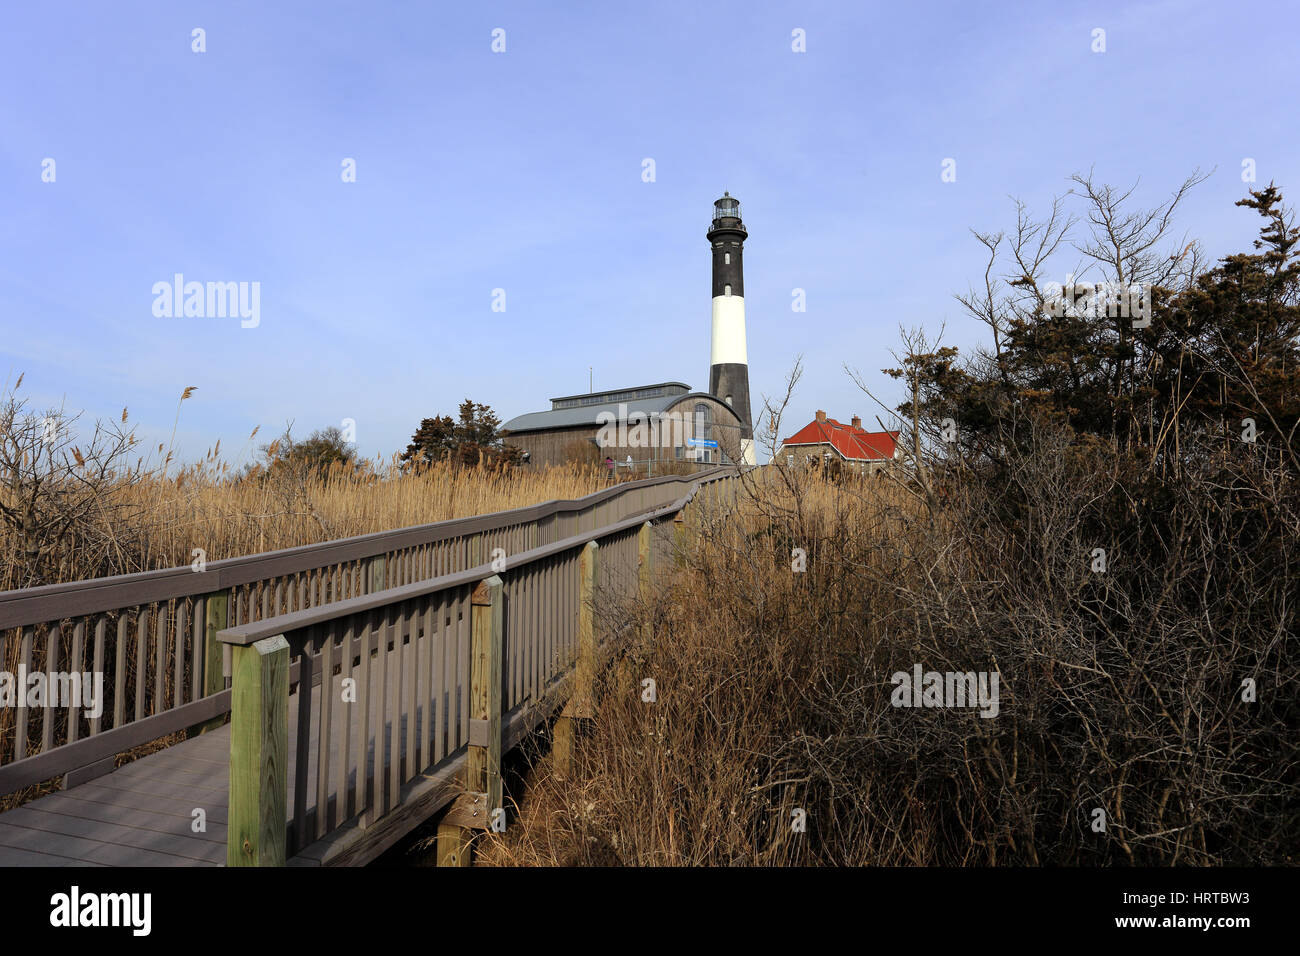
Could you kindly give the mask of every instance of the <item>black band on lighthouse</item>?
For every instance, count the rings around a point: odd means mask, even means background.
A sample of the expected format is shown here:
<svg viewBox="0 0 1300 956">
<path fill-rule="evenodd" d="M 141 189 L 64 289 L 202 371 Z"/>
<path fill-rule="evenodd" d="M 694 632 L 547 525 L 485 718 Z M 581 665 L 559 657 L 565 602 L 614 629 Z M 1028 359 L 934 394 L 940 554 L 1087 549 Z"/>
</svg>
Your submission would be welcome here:
<svg viewBox="0 0 1300 956">
<path fill-rule="evenodd" d="M 731 295 L 744 296 L 742 263 L 743 249 L 741 240 L 733 234 L 720 235 L 713 241 L 712 296 Z"/>
<path fill-rule="evenodd" d="M 726 402 L 730 396 L 730 405 L 742 421 L 740 438 L 745 439 L 752 439 L 752 426 L 750 420 L 750 402 L 747 365 L 736 363 L 716 364 L 711 367 L 710 386 L 710 393 Z"/>
</svg>

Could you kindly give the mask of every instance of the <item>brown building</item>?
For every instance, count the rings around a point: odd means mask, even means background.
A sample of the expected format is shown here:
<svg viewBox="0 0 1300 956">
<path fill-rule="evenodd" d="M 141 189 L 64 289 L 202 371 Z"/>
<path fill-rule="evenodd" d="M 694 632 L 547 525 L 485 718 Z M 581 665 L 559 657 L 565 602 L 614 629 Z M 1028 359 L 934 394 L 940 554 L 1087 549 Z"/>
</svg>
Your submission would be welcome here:
<svg viewBox="0 0 1300 956">
<path fill-rule="evenodd" d="M 734 410 L 716 396 L 692 391 L 684 382 L 666 382 L 643 386 L 552 398 L 552 409 L 517 416 L 501 426 L 507 443 L 523 449 L 532 465 L 558 464 L 575 460 L 602 460 L 607 457 L 625 467 L 630 456 L 635 472 L 654 473 L 657 462 L 727 463 L 738 459 L 743 422 Z"/>
</svg>

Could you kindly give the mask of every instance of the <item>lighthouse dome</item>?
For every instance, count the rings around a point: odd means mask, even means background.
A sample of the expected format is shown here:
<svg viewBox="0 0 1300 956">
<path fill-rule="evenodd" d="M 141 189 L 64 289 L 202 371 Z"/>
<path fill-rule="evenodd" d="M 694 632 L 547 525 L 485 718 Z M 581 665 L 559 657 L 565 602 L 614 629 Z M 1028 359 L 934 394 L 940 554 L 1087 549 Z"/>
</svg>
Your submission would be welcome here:
<svg viewBox="0 0 1300 956">
<path fill-rule="evenodd" d="M 725 192 L 723 197 L 715 200 L 714 205 L 713 217 L 715 221 L 725 218 L 741 219 L 741 213 L 739 200 L 730 196 L 729 192 Z"/>
</svg>

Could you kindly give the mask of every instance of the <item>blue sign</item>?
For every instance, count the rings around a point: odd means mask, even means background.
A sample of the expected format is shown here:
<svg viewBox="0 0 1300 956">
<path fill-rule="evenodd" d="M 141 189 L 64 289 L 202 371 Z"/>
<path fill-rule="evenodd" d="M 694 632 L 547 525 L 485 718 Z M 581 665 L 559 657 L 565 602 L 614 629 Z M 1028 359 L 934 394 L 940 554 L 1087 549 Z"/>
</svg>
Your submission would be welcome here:
<svg viewBox="0 0 1300 956">
<path fill-rule="evenodd" d="M 715 449 L 719 448 L 717 440 L 713 440 L 692 438 L 687 438 L 688 445 L 695 447 L 701 447 Z"/>
</svg>

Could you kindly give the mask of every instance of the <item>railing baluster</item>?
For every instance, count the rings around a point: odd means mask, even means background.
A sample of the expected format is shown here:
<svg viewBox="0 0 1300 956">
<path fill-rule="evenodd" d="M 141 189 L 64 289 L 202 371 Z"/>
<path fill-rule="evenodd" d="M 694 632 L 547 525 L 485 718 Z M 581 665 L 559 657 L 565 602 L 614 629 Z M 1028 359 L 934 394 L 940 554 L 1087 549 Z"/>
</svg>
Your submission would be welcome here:
<svg viewBox="0 0 1300 956">
<path fill-rule="evenodd" d="M 207 595 L 195 597 L 192 606 L 192 613 L 190 619 L 190 645 L 189 649 L 191 681 L 190 701 L 199 700 L 203 695 L 203 684 L 205 672 L 207 633 L 206 625 Z"/>
<path fill-rule="evenodd" d="M 437 643 L 434 650 L 434 726 L 435 741 L 433 759 L 435 763 L 441 760 L 447 752 L 448 700 L 447 682 L 449 674 L 453 673 L 453 667 L 448 659 L 452 643 L 448 638 L 448 596 L 444 593 L 439 595 L 436 625 Z"/>
<path fill-rule="evenodd" d="M 186 626 L 188 622 L 187 604 L 186 599 L 182 598 L 177 601 L 175 620 L 175 634 L 173 686 L 173 707 L 180 707 L 184 702 L 184 675 Z"/>
<path fill-rule="evenodd" d="M 107 625 L 107 619 L 100 615 L 95 623 L 93 661 L 93 673 L 97 675 L 104 675 L 104 647 Z M 99 714 L 90 718 L 90 735 L 98 734 L 101 730 L 104 710 L 106 706 L 105 693 L 101 680 L 100 698 L 97 703 Z"/>
<path fill-rule="evenodd" d="M 47 692 L 44 699 L 42 729 L 42 752 L 47 752 L 53 748 L 55 723 L 59 711 L 54 700 L 56 674 L 60 670 L 59 663 L 60 640 L 62 624 L 57 622 L 47 629 L 46 657 Z"/>
<path fill-rule="evenodd" d="M 335 826 L 334 813 L 329 812 L 330 756 L 336 695 L 333 682 L 333 631 L 330 624 L 320 626 L 320 665 L 321 683 L 319 709 L 319 723 L 317 757 L 316 820 L 315 837 L 319 839 Z"/>
<path fill-rule="evenodd" d="M 113 728 L 121 727 L 125 723 L 126 653 L 129 625 L 127 612 L 121 611 L 118 618 L 116 633 L 114 685 L 114 707 Z"/>
<path fill-rule="evenodd" d="M 361 645 L 359 653 L 359 663 L 360 673 L 357 685 L 360 726 L 359 746 L 357 756 L 357 770 L 354 787 L 356 812 L 365 811 L 364 824 L 368 825 L 374 822 L 373 781 L 373 763 L 370 756 L 370 669 L 372 636 L 376 630 L 377 612 L 372 611 L 367 614 L 361 629 Z"/>
<path fill-rule="evenodd" d="M 138 611 L 137 626 L 135 692 L 135 720 L 143 719 L 145 703 L 147 696 L 147 672 L 148 658 L 147 653 L 148 641 L 149 605 L 141 605 Z"/>
<path fill-rule="evenodd" d="M 355 813 L 355 790 L 349 791 L 348 782 L 351 758 L 351 741 L 354 717 L 357 713 L 355 702 L 357 695 L 352 684 L 351 702 L 344 697 L 345 682 L 353 676 L 352 665 L 357 619 L 355 615 L 350 615 L 344 623 L 343 638 L 339 663 L 339 685 L 335 692 L 335 708 L 339 716 L 339 735 L 338 758 L 335 765 L 336 814 L 331 816 L 331 829 L 349 818 Z"/>
<path fill-rule="evenodd" d="M 456 748 L 467 742 L 470 701 L 468 690 L 470 678 L 470 644 L 472 621 L 471 606 L 469 600 L 469 593 L 466 589 L 461 595 L 459 602 L 458 639 L 458 672 L 459 710 L 456 737 Z"/>
<path fill-rule="evenodd" d="M 14 760 L 22 760 L 26 755 L 29 711 L 26 692 L 19 692 L 17 696 L 17 709 L 15 731 Z M 30 672 L 32 659 L 32 647 L 34 639 L 34 630 L 26 627 L 23 631 L 19 662 L 20 673 L 25 675 Z"/>
<path fill-rule="evenodd" d="M 376 701 L 377 718 L 376 722 L 374 766 L 376 795 L 375 808 L 380 816 L 388 811 L 386 748 L 388 743 L 389 695 L 389 661 L 388 647 L 391 635 L 393 614 L 391 606 L 381 612 L 377 644 L 378 652 L 375 664 L 379 668 Z"/>
<path fill-rule="evenodd" d="M 301 636 L 301 650 L 298 655 L 299 669 L 294 792 L 294 847 L 289 850 L 290 854 L 300 852 L 307 844 L 308 829 L 307 810 L 311 732 L 312 723 L 311 714 L 313 696 L 315 628 L 311 628 Z"/>
<path fill-rule="evenodd" d="M 168 639 L 169 606 L 164 602 L 158 609 L 154 629 L 154 642 L 153 705 L 152 714 L 162 713 L 165 696 L 166 671 L 166 658 Z"/>
<path fill-rule="evenodd" d="M 430 765 L 432 724 L 431 719 L 431 712 L 434 689 L 432 681 L 432 660 L 435 654 L 434 619 L 436 601 L 433 595 L 425 596 L 421 617 L 423 636 L 420 642 L 420 652 L 415 669 L 419 684 L 418 697 L 420 713 L 420 731 L 419 768 L 421 772 Z"/>
<path fill-rule="evenodd" d="M 70 666 L 70 676 L 80 684 L 83 672 L 83 657 L 85 630 L 85 618 L 77 620 L 74 626 Z M 76 687 L 80 693 L 76 695 L 68 712 L 67 742 L 71 743 L 79 739 L 79 728 L 82 706 L 87 691 L 80 687 Z M 93 693 L 93 674 L 90 682 Z"/>
<path fill-rule="evenodd" d="M 538 679 L 538 661 L 537 644 L 540 631 L 539 624 L 540 609 L 538 603 L 538 572 L 535 566 L 529 566 L 526 570 L 527 601 L 525 611 L 528 623 L 527 648 L 527 667 L 528 683 L 526 689 L 527 696 L 535 701 L 541 698 Z"/>
<path fill-rule="evenodd" d="M 403 784 L 420 770 L 416 765 L 418 737 L 416 719 L 416 698 L 418 667 L 419 621 L 418 602 L 410 601 L 405 617 L 408 634 L 407 650 L 398 659 L 399 675 L 405 689 L 405 703 L 402 723 L 406 734 L 405 765 L 401 778 Z"/>
<path fill-rule="evenodd" d="M 391 608 L 389 632 L 393 646 L 385 659 L 385 677 L 387 684 L 389 727 L 388 786 L 386 790 L 385 813 L 395 805 L 400 787 L 400 769 L 402 754 L 400 737 L 402 721 L 402 668 L 404 609 L 399 605 Z"/>
</svg>

